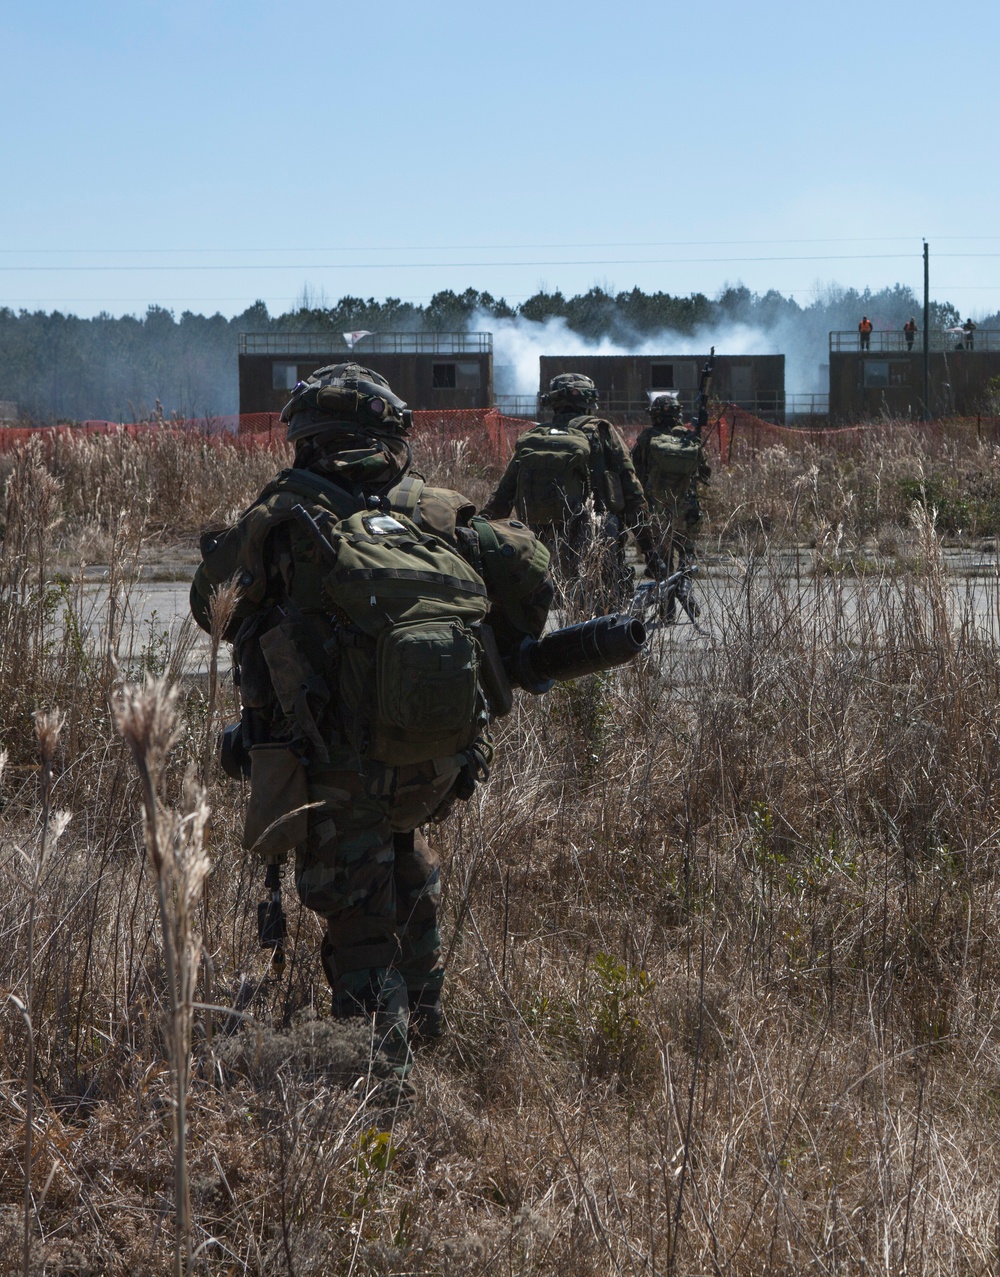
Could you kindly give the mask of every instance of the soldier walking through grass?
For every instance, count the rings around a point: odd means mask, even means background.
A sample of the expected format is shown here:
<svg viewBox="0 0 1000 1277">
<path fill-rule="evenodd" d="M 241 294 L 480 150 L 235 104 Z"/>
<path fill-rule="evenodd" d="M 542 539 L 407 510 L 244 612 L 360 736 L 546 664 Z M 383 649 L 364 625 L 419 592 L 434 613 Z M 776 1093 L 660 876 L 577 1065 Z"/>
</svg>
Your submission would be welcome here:
<svg viewBox="0 0 1000 1277">
<path fill-rule="evenodd" d="M 198 623 L 209 628 L 212 590 L 234 579 L 240 592 L 225 638 L 232 642 L 243 711 L 237 743 L 249 765 L 250 793 L 243 844 L 275 865 L 294 854 L 295 884 L 302 903 L 326 920 L 321 954 L 335 1017 L 372 1017 L 378 1046 L 400 1077 L 411 1067 L 407 1035 L 434 1037 L 441 1033 L 440 997 L 444 976 L 438 925 L 439 865 L 420 827 L 443 816 L 488 777 L 492 750 L 489 721 L 498 711 L 496 661 L 542 633 L 552 595 L 547 552 L 522 524 L 489 523 L 457 492 L 428 487 L 411 466 L 408 411 L 381 376 L 354 363 L 324 367 L 297 387 L 281 415 L 296 451 L 293 466 L 276 476 L 234 525 L 205 534 L 191 602 Z"/>
<path fill-rule="evenodd" d="M 596 544 L 600 552 L 601 566 L 597 610 L 620 607 L 631 594 L 632 574 L 624 559 L 628 536 L 631 531 L 652 575 L 662 575 L 663 566 L 657 554 L 650 526 L 648 505 L 626 445 L 614 425 L 594 414 L 599 404 L 593 379 L 578 373 L 562 373 L 553 378 L 540 402 L 553 410 L 551 422 L 532 427 L 519 437 L 511 460 L 483 512 L 489 518 L 502 518 L 514 512 L 549 546 L 565 583 L 578 583 L 587 549 Z"/>
<path fill-rule="evenodd" d="M 650 504 L 652 521 L 657 535 L 657 551 L 671 574 L 691 564 L 695 557 L 695 537 L 701 525 L 701 511 L 698 495 L 699 486 L 709 483 L 711 470 L 707 463 L 703 444 L 694 428 L 683 420 L 680 404 L 674 395 L 659 395 L 649 405 L 650 425 L 641 432 L 632 450 L 632 460 Z M 674 620 L 675 603 L 672 597 L 668 603 L 667 622 Z"/>
</svg>

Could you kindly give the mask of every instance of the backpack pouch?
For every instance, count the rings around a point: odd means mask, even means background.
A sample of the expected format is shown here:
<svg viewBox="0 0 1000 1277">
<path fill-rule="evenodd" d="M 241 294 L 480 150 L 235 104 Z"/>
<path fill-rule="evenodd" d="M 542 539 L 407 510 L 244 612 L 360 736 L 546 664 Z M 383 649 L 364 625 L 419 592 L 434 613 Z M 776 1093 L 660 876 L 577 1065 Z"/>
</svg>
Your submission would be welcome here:
<svg viewBox="0 0 1000 1277">
<path fill-rule="evenodd" d="M 372 757 L 388 765 L 399 766 L 454 755 L 473 740 L 480 715 L 479 654 L 475 636 L 460 622 L 427 620 L 398 624 L 383 631 L 377 642 L 376 714 L 373 726 Z"/>
<path fill-rule="evenodd" d="M 591 442 L 582 430 L 545 425 L 533 428 L 519 438 L 516 447 L 518 461 L 516 505 L 520 517 L 534 526 L 564 523 L 582 508 L 590 489 L 590 472 Z"/>
<path fill-rule="evenodd" d="M 701 445 L 694 439 L 686 439 L 667 433 L 663 433 L 652 436 L 648 443 L 648 473 L 644 487 L 649 495 L 656 496 L 676 495 L 683 492 L 698 470 L 701 457 Z"/>
<path fill-rule="evenodd" d="M 283 856 L 307 839 L 308 830 L 306 805 L 308 801 L 306 770 L 299 757 L 287 743 L 274 742 L 253 746 L 250 751 L 251 767 L 250 791 L 242 841 L 243 848 L 265 858 Z"/>
</svg>

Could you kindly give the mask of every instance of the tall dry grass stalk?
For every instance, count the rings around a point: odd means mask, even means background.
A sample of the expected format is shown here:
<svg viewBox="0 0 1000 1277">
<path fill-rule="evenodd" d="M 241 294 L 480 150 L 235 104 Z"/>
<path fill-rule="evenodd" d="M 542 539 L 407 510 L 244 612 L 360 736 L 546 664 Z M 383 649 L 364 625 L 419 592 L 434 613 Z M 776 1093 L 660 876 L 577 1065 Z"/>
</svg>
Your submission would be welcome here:
<svg viewBox="0 0 1000 1277">
<path fill-rule="evenodd" d="M 25 1004 L 28 1030 L 27 1071 L 24 1153 L 24 1209 L 23 1268 L 25 1275 L 30 1272 L 32 1224 L 32 1188 L 35 1084 L 34 1001 L 35 923 L 40 888 L 50 846 L 58 841 L 69 820 L 69 813 L 61 813 L 50 829 L 50 809 L 52 785 L 52 764 L 65 718 L 59 711 L 37 711 L 34 716 L 40 770 L 39 791 L 41 810 L 41 827 L 35 852 L 29 859 L 30 874 L 25 966 L 26 976 L 26 993 Z"/>
<path fill-rule="evenodd" d="M 209 682 L 202 764 L 202 783 L 207 786 L 209 782 L 211 762 L 215 752 L 215 737 L 214 732 L 219 702 L 219 655 L 220 647 L 233 615 L 240 593 L 238 583 L 234 580 L 213 590 L 209 604 L 211 631 L 210 635 Z"/>
<path fill-rule="evenodd" d="M 166 807 L 161 796 L 169 754 L 179 735 L 176 713 L 176 691 L 161 682 L 123 688 L 116 714 L 118 727 L 131 752 L 139 775 L 144 815 L 144 838 L 156 890 L 167 995 L 165 1036 L 174 1079 L 174 1189 L 176 1228 L 174 1270 L 177 1275 L 192 1271 L 191 1203 L 187 1161 L 187 1108 L 191 1071 L 191 1049 L 196 985 L 203 946 L 195 928 L 196 911 L 211 864 L 203 843 L 209 811 L 204 792 L 188 777 L 183 815 Z"/>
</svg>

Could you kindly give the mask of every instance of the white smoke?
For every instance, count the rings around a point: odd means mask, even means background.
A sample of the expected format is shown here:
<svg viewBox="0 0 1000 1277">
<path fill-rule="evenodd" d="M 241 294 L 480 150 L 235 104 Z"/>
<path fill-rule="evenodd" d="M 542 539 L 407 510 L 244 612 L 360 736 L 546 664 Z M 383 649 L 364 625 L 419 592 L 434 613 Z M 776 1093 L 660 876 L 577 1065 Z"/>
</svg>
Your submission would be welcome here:
<svg viewBox="0 0 1000 1277">
<path fill-rule="evenodd" d="M 666 330 L 625 343 L 606 338 L 595 341 L 572 330 L 561 316 L 538 322 L 521 317 L 501 320 L 485 312 L 476 312 L 469 321 L 469 331 L 492 331 L 494 344 L 494 382 L 497 395 L 533 396 L 539 392 L 539 356 L 544 355 L 639 355 L 650 356 L 705 355 L 713 345 L 718 355 L 785 354 L 785 394 L 825 393 L 829 388 L 821 365 L 829 361 L 825 346 L 791 321 L 781 321 L 769 330 L 731 321 L 716 327 L 702 327 L 688 335 Z"/>
</svg>

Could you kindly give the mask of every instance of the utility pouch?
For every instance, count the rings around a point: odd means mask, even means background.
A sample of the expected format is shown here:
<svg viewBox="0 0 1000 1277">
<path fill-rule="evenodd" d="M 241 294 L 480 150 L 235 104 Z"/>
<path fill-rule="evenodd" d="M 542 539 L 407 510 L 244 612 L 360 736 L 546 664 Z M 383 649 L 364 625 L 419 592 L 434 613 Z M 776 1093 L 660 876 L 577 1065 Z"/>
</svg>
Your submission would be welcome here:
<svg viewBox="0 0 1000 1277">
<path fill-rule="evenodd" d="M 249 752 L 251 772 L 249 797 L 242 841 L 243 848 L 265 858 L 282 856 L 307 839 L 307 813 L 305 809 L 308 799 L 306 769 L 299 757 L 287 743 L 271 742 L 251 747 Z"/>
<path fill-rule="evenodd" d="M 372 757 L 393 766 L 453 755 L 469 743 L 477 724 L 479 655 L 474 633 L 456 620 L 402 623 L 383 631 L 378 640 L 376 660 L 376 718 Z"/>
<path fill-rule="evenodd" d="M 604 474 L 605 501 L 608 510 L 614 514 L 619 515 L 623 513 L 625 508 L 624 495 L 620 476 L 616 471 L 606 470 Z"/>
<path fill-rule="evenodd" d="M 477 629 L 482 654 L 480 670 L 480 680 L 488 701 L 492 717 L 503 717 L 509 713 L 513 705 L 513 691 L 501 658 L 493 629 L 490 625 L 481 624 Z"/>
<path fill-rule="evenodd" d="M 313 747 L 314 758 L 324 762 L 327 756 L 326 745 L 318 724 L 330 699 L 330 692 L 326 681 L 316 673 L 302 649 L 303 645 L 293 621 L 283 621 L 260 637 L 259 645 L 269 672 L 272 687 L 283 712 L 294 723 Z"/>
</svg>

